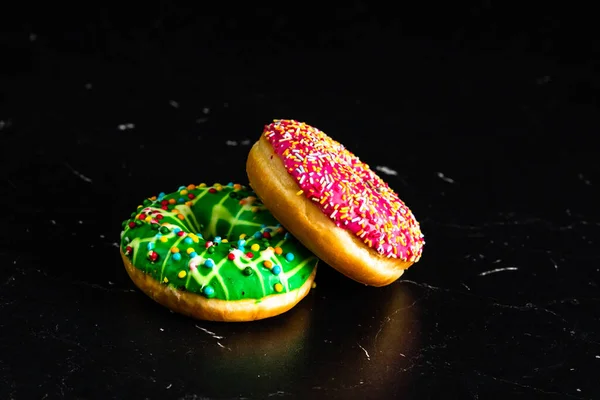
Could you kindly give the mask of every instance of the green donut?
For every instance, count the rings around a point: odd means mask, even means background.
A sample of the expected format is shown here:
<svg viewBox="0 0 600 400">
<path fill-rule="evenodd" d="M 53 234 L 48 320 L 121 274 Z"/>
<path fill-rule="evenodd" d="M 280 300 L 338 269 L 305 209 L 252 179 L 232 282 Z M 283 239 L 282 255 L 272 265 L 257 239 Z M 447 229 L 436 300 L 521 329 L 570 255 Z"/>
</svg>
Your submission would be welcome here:
<svg viewBox="0 0 600 400">
<path fill-rule="evenodd" d="M 216 184 L 209 186 L 205 184 L 184 186 L 169 194 L 161 193 L 144 201 L 122 225 L 120 249 L 127 271 L 136 285 L 156 301 L 178 312 L 200 319 L 231 321 L 241 321 L 267 318 L 289 310 L 307 294 L 314 282 L 318 258 L 287 232 L 263 205 L 251 189 L 240 184 Z"/>
</svg>

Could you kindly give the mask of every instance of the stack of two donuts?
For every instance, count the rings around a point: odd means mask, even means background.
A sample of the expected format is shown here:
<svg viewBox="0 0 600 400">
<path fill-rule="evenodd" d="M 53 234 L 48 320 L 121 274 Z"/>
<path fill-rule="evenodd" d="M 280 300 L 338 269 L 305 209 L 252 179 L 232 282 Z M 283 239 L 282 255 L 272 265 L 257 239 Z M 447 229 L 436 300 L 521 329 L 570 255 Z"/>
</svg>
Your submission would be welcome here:
<svg viewBox="0 0 600 400">
<path fill-rule="evenodd" d="M 161 193 L 145 200 L 123 223 L 120 251 L 126 270 L 136 286 L 157 302 L 176 312 L 199 319 L 218 321 L 253 321 L 279 315 L 289 310 L 305 297 L 313 286 L 319 259 L 346 276 L 365 285 L 384 286 L 394 282 L 421 257 L 424 240 L 419 224 L 411 211 L 385 182 L 353 153 L 318 129 L 293 120 L 276 120 L 266 126 L 261 136 L 249 153 L 246 166 L 250 187 L 239 184 L 191 184 L 169 194 Z"/>
</svg>

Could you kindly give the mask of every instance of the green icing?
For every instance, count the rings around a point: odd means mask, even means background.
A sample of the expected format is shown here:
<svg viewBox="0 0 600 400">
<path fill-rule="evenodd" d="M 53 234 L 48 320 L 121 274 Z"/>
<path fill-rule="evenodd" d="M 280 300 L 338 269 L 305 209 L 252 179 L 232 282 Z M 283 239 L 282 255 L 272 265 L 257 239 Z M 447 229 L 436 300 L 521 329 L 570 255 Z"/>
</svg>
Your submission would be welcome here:
<svg viewBox="0 0 600 400">
<path fill-rule="evenodd" d="M 284 230 L 250 189 L 241 185 L 224 185 L 216 184 L 212 186 L 180 187 L 178 191 L 168 194 L 162 193 L 155 198 L 145 200 L 123 225 L 120 247 L 135 267 L 151 276 L 163 284 L 212 298 L 227 300 L 254 299 L 258 302 L 265 296 L 292 291 L 302 286 L 316 266 L 318 259 L 298 241 Z M 214 266 L 205 266 L 207 259 L 213 260 Z M 270 269 L 265 266 L 265 260 L 273 264 Z M 287 260 L 288 253 L 293 255 L 293 259 Z M 260 245 L 258 250 L 252 249 L 253 245 Z M 177 248 L 180 252 L 174 253 L 172 248 Z M 282 249 L 281 254 L 277 254 L 278 247 Z M 233 261 L 229 259 L 231 253 L 234 257 Z"/>
</svg>

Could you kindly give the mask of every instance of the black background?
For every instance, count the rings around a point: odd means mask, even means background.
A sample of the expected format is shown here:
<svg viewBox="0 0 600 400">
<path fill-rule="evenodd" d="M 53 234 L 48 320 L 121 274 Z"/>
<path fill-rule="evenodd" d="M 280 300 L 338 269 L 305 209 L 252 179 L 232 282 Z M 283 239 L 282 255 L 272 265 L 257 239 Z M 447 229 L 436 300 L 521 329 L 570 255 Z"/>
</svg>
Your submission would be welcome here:
<svg viewBox="0 0 600 400">
<path fill-rule="evenodd" d="M 377 7 L 357 0 L 336 8 L 302 2 L 271 6 L 250 3 L 106 5 L 20 5 L 19 10 L 5 8 L 0 15 L 0 207 L 4 223 L 0 231 L 0 393 L 2 398 L 367 398 L 597 398 L 600 394 L 597 378 L 600 369 L 598 235 L 600 229 L 598 147 L 600 84 L 597 67 L 599 34 L 592 10 L 547 4 L 516 6 L 503 2 L 393 4 Z M 144 197 L 191 183 L 245 181 L 245 156 L 265 124 L 276 118 L 295 118 L 321 128 L 375 168 L 386 166 L 398 175 L 381 174 L 418 216 L 427 241 L 423 258 L 397 282 L 385 288 L 364 288 L 323 265 L 318 272 L 316 289 L 293 310 L 277 318 L 246 324 L 224 324 L 187 320 L 155 304 L 135 288 L 124 271 L 116 246 L 122 222 Z"/>
</svg>

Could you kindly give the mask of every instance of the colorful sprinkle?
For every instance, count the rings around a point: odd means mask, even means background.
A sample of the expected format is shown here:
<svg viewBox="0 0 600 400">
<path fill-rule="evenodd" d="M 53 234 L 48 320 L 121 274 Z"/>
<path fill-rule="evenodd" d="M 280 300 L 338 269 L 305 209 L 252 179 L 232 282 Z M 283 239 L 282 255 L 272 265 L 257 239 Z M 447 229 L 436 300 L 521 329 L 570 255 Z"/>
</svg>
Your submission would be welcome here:
<svg viewBox="0 0 600 400">
<path fill-rule="evenodd" d="M 277 283 L 274 285 L 274 289 L 277 293 L 281 293 L 283 290 L 283 285 L 281 283 Z"/>
<path fill-rule="evenodd" d="M 281 266 L 279 265 L 275 265 L 274 267 L 273 265 L 272 272 L 273 274 L 278 275 L 282 272 Z"/>
<path fill-rule="evenodd" d="M 215 292 L 213 288 L 210 286 L 208 285 L 204 287 L 202 291 L 203 291 L 203 294 L 207 297 L 211 297 L 213 296 Z"/>
<path fill-rule="evenodd" d="M 168 237 L 164 236 L 162 236 L 161 235 L 160 240 L 162 243 L 166 243 L 168 241 Z"/>
<path fill-rule="evenodd" d="M 181 259 L 181 254 L 179 253 L 175 253 L 172 255 L 172 259 L 176 261 L 180 261 Z"/>
<path fill-rule="evenodd" d="M 151 250 L 151 251 L 148 252 L 148 259 L 153 263 L 157 261 L 159 257 L 158 253 L 155 253 L 157 252 Z"/>
<path fill-rule="evenodd" d="M 271 269 L 273 267 L 273 263 L 269 260 L 265 260 L 263 263 L 263 266 L 268 269 Z"/>
<path fill-rule="evenodd" d="M 191 245 L 193 242 L 192 238 L 188 236 L 189 237 L 187 237 L 183 240 L 185 244 Z"/>
<path fill-rule="evenodd" d="M 213 268 L 215 265 L 214 261 L 210 258 L 209 258 L 207 259 L 206 259 L 203 265 L 206 267 L 211 268 Z"/>
<path fill-rule="evenodd" d="M 183 270 L 182 270 L 178 273 L 178 277 L 180 278 L 184 278 L 187 274 L 187 272 Z"/>
<path fill-rule="evenodd" d="M 274 251 L 277 255 L 281 255 L 283 252 L 282 248 L 280 247 L 276 247 L 275 246 Z"/>
<path fill-rule="evenodd" d="M 233 261 L 236 258 L 235 253 L 231 252 L 228 255 L 228 259 Z"/>
<path fill-rule="evenodd" d="M 286 260 L 291 262 L 292 261 L 293 261 L 295 257 L 293 253 L 287 253 L 285 256 Z"/>
<path fill-rule="evenodd" d="M 260 250 L 260 245 L 255 243 L 255 244 L 252 245 L 251 248 L 252 251 L 256 252 Z"/>
<path fill-rule="evenodd" d="M 252 268 L 250 267 L 246 267 L 245 269 L 244 267 L 243 274 L 246 276 L 251 276 L 253 273 L 254 272 Z"/>
</svg>

